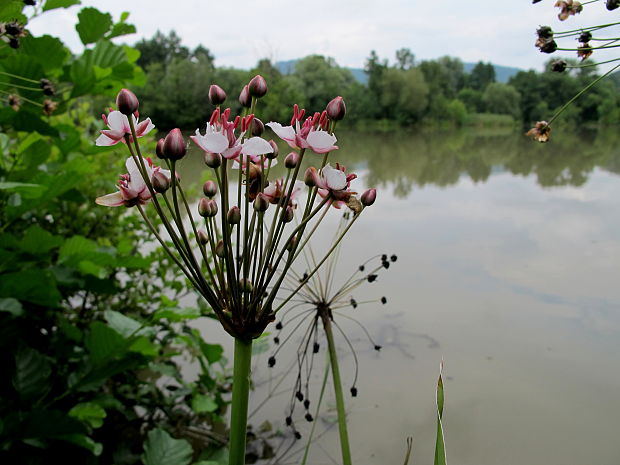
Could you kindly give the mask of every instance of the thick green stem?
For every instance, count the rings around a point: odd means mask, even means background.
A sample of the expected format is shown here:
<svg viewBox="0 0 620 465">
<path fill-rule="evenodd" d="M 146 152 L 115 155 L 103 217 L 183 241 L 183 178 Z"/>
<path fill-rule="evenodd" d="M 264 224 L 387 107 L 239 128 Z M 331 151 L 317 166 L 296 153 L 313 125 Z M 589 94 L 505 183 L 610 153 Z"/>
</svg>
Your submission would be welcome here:
<svg viewBox="0 0 620 465">
<path fill-rule="evenodd" d="M 229 454 L 229 465 L 245 465 L 245 459 L 248 404 L 250 381 L 251 362 L 252 348 L 252 340 L 247 341 L 235 337 L 234 356 L 233 384 L 231 412 Z"/>
<path fill-rule="evenodd" d="M 321 312 L 321 317 L 328 344 L 330 363 L 336 400 L 338 423 L 343 463 L 343 465 L 352 465 L 347 427 L 345 407 L 340 376 L 338 360 L 332 329 L 331 320 L 328 314 Z"/>
</svg>

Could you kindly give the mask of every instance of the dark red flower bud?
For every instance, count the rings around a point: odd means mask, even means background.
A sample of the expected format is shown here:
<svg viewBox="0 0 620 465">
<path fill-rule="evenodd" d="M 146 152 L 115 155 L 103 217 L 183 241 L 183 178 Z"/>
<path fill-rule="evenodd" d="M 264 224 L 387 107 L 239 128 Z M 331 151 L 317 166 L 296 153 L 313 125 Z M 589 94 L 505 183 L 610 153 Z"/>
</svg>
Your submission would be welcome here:
<svg viewBox="0 0 620 465">
<path fill-rule="evenodd" d="M 170 179 L 160 171 L 157 171 L 152 175 L 152 179 L 151 179 L 154 190 L 159 193 L 164 193 L 169 189 L 170 185 Z"/>
<path fill-rule="evenodd" d="M 220 154 L 206 152 L 204 155 L 204 160 L 206 165 L 214 169 L 218 168 L 221 164 L 222 163 L 222 159 Z"/>
<path fill-rule="evenodd" d="M 269 143 L 273 149 L 273 152 L 271 153 L 265 154 L 265 157 L 269 159 L 274 159 L 278 156 L 279 148 L 278 150 L 278 145 L 272 140 L 270 140 Z"/>
<path fill-rule="evenodd" d="M 310 168 L 307 168 L 304 174 L 304 183 L 309 187 L 314 187 L 317 185 L 318 179 L 318 174 L 316 168 L 312 167 L 308 167 Z"/>
<path fill-rule="evenodd" d="M 295 169 L 299 162 L 299 154 L 296 152 L 290 152 L 286 157 L 284 163 L 285 167 L 289 169 Z"/>
<path fill-rule="evenodd" d="M 165 159 L 166 158 L 164 153 L 163 150 L 164 140 L 165 139 L 161 138 L 157 142 L 155 151 L 158 158 L 163 159 Z"/>
<path fill-rule="evenodd" d="M 287 206 L 285 210 L 282 212 L 281 216 L 281 220 L 283 223 L 287 223 L 291 222 L 294 217 L 294 210 L 291 206 Z"/>
<path fill-rule="evenodd" d="M 173 160 L 179 160 L 183 158 L 187 152 L 187 148 L 180 129 L 176 128 L 170 131 L 164 140 L 162 150 L 166 158 Z"/>
<path fill-rule="evenodd" d="M 210 101 L 213 105 L 220 105 L 225 101 L 227 96 L 224 90 L 219 86 L 214 84 L 209 87 L 208 97 Z"/>
<path fill-rule="evenodd" d="M 375 202 L 376 198 L 376 189 L 372 188 L 367 190 L 363 193 L 361 197 L 361 201 L 362 205 L 366 206 L 370 206 Z"/>
<path fill-rule="evenodd" d="M 266 82 L 264 78 L 260 75 L 256 75 L 255 77 L 251 79 L 248 85 L 249 92 L 250 96 L 257 98 L 261 98 L 266 95 L 268 90 Z"/>
<path fill-rule="evenodd" d="M 131 115 L 138 110 L 139 106 L 139 101 L 134 93 L 127 89 L 123 88 L 117 95 L 116 100 L 116 105 L 119 111 L 123 114 L 128 116 Z"/>
<path fill-rule="evenodd" d="M 215 248 L 215 253 L 219 258 L 223 258 L 224 256 L 224 244 L 223 240 L 219 240 Z"/>
<path fill-rule="evenodd" d="M 251 135 L 254 136 L 259 136 L 259 137 L 264 133 L 265 127 L 263 123 L 260 119 L 256 118 L 253 118 L 251 124 Z"/>
<path fill-rule="evenodd" d="M 251 106 L 251 97 L 249 92 L 248 85 L 245 85 L 242 90 L 240 94 L 238 99 L 240 104 L 244 107 L 246 108 L 250 108 Z"/>
<path fill-rule="evenodd" d="M 253 205 L 255 211 L 259 212 L 264 212 L 268 209 L 269 205 L 269 201 L 265 195 L 262 192 L 257 195 Z"/>
<path fill-rule="evenodd" d="M 205 245 L 209 242 L 209 238 L 208 235 L 205 230 L 200 229 L 200 230 L 197 231 L 197 239 L 200 244 Z"/>
<path fill-rule="evenodd" d="M 216 195 L 217 191 L 217 185 L 214 181 L 210 180 L 209 180 L 204 183 L 203 188 L 204 195 L 210 198 L 214 197 Z"/>
<path fill-rule="evenodd" d="M 233 224 L 237 224 L 239 223 L 241 219 L 241 215 L 240 210 L 238 206 L 235 206 L 231 207 L 227 214 L 227 222 L 232 225 Z"/>
<path fill-rule="evenodd" d="M 329 102 L 326 108 L 327 114 L 331 120 L 338 121 L 342 120 L 346 114 L 346 106 L 344 101 L 342 97 L 338 96 Z"/>
</svg>

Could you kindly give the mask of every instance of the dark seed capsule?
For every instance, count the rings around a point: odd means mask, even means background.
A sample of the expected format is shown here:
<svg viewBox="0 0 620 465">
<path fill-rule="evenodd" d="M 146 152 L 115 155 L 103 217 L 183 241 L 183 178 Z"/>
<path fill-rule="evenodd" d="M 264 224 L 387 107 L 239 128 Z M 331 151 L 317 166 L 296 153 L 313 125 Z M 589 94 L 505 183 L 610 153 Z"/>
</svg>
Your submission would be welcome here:
<svg viewBox="0 0 620 465">
<path fill-rule="evenodd" d="M 279 344 L 280 342 L 280 341 L 279 337 L 274 337 L 273 341 L 275 344 Z"/>
<path fill-rule="evenodd" d="M 292 422 L 292 418 L 289 416 L 287 416 L 285 420 L 287 426 L 291 426 Z"/>
<path fill-rule="evenodd" d="M 311 422 L 313 421 L 313 418 L 311 414 L 310 413 L 306 413 L 305 417 L 306 421 Z"/>
<path fill-rule="evenodd" d="M 385 305 L 387 303 L 387 299 L 385 296 L 381 298 L 381 303 Z"/>
<path fill-rule="evenodd" d="M 382 262 L 382 266 L 386 269 L 388 269 L 390 265 L 390 262 L 386 260 Z"/>
<path fill-rule="evenodd" d="M 320 346 L 318 342 L 315 342 L 313 345 L 313 353 L 315 354 L 319 352 L 319 350 Z"/>
<path fill-rule="evenodd" d="M 374 350 L 379 351 L 381 350 L 382 346 L 378 345 L 375 345 L 374 348 Z"/>
<path fill-rule="evenodd" d="M 303 404 L 305 409 L 308 409 L 310 405 L 310 400 L 306 399 Z"/>
<path fill-rule="evenodd" d="M 304 397 L 302 393 L 299 391 L 295 393 L 296 397 L 300 402 L 303 401 Z"/>
<path fill-rule="evenodd" d="M 390 259 L 392 262 L 396 262 L 397 261 L 397 257 L 394 253 L 393 255 L 391 255 Z"/>
<path fill-rule="evenodd" d="M 281 330 L 283 327 L 282 323 L 280 322 L 278 322 L 275 327 L 277 330 Z"/>
<path fill-rule="evenodd" d="M 388 257 L 387 254 L 382 254 L 381 259 L 382 261 L 386 261 Z"/>
<path fill-rule="evenodd" d="M 358 391 L 356 387 L 351 387 L 350 391 L 352 396 L 353 397 L 357 397 L 357 395 Z"/>
<path fill-rule="evenodd" d="M 300 439 L 302 438 L 301 432 L 300 434 L 298 431 L 295 431 L 294 436 L 295 434 L 295 439 L 299 440 Z"/>
<path fill-rule="evenodd" d="M 350 303 L 351 305 L 354 309 L 357 308 L 358 305 L 355 299 L 351 298 Z"/>
<path fill-rule="evenodd" d="M 268 360 L 268 366 L 271 367 L 275 366 L 276 361 L 275 357 L 271 356 Z"/>
<path fill-rule="evenodd" d="M 372 275 L 368 275 L 367 279 L 369 283 L 370 283 L 374 282 L 377 278 L 377 275 L 375 274 L 370 274 Z"/>
</svg>

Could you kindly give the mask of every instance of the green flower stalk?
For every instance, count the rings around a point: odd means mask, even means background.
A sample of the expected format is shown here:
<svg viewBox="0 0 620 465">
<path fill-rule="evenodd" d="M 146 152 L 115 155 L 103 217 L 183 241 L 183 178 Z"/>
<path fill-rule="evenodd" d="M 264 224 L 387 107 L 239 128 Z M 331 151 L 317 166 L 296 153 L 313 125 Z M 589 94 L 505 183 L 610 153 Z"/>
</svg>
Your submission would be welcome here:
<svg viewBox="0 0 620 465">
<path fill-rule="evenodd" d="M 187 144 L 177 128 L 157 144 L 156 154 L 166 166 L 161 168 L 143 155 L 139 140 L 155 127 L 149 118 L 140 123 L 134 113 L 140 102 L 129 90 L 122 90 L 117 100 L 120 111 L 113 111 L 103 118 L 107 128 L 102 130 L 96 145 L 111 146 L 124 141 L 129 151 L 126 174 L 121 175 L 117 191 L 96 199 L 99 205 L 137 207 L 155 237 L 180 270 L 209 305 L 227 332 L 235 339 L 234 376 L 230 434 L 230 465 L 244 464 L 252 340 L 260 336 L 282 307 L 274 301 L 287 302 L 296 293 L 281 287 L 297 257 L 303 251 L 310 237 L 318 228 L 330 206 L 345 204 L 354 211 L 352 225 L 365 207 L 349 188 L 356 175 L 347 174 L 337 163 L 334 169 L 327 163 L 330 152 L 338 149 L 333 131 L 334 124 L 325 111 L 304 118 L 306 112 L 295 105 L 291 126 L 285 126 L 274 122 L 266 123 L 294 152 L 285 159 L 286 177 L 275 180 L 268 179 L 271 167 L 277 163 L 277 145 L 262 138 L 263 123 L 254 118 L 258 100 L 268 92 L 266 81 L 258 75 L 242 91 L 244 114 L 232 118 L 230 109 L 215 109 L 203 133 L 199 129 L 191 139 L 203 152 L 206 166 L 214 180 L 204 185 L 197 212 L 192 209 L 176 166 L 187 154 Z M 298 178 L 304 156 L 312 152 L 322 154 L 322 159 L 312 183 L 304 186 Z M 211 100 L 223 102 L 226 94 L 220 87 L 211 87 Z M 333 248 L 317 263 L 317 270 L 333 252 Z M 338 234 L 336 245 L 342 241 L 349 228 Z M 305 207 L 298 208 L 298 201 L 305 192 Z M 156 229 L 152 216 L 158 217 L 162 226 Z"/>
</svg>

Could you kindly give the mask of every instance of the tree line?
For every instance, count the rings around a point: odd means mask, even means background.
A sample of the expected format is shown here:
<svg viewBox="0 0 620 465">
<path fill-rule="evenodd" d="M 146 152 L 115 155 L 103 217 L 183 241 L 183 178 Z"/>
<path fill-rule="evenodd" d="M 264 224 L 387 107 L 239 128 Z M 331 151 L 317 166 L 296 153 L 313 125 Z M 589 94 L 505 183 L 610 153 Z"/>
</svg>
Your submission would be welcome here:
<svg viewBox="0 0 620 465">
<path fill-rule="evenodd" d="M 152 38 L 139 41 L 134 45 L 141 53 L 138 63 L 145 70 L 147 79 L 144 87 L 134 89 L 140 96 L 143 110 L 158 122 L 160 129 L 168 129 L 175 125 L 187 129 L 199 127 L 208 119 L 213 109 L 208 99 L 209 84 L 217 83 L 229 94 L 226 103 L 235 112 L 241 110 L 237 98 L 242 87 L 254 74 L 263 74 L 271 90 L 261 102 L 261 118 L 265 120 L 286 121 L 291 118 L 288 108 L 298 101 L 309 111 L 320 111 L 335 95 L 343 95 L 347 104 L 349 123 L 365 126 L 458 126 L 470 124 L 509 124 L 529 126 L 533 122 L 547 118 L 596 76 L 596 67 L 589 67 L 562 73 L 521 71 L 511 77 L 507 83 L 497 82 L 493 64 L 478 62 L 469 73 L 459 58 L 445 56 L 437 59 L 417 61 L 413 52 L 406 48 L 397 49 L 393 62 L 371 51 L 365 63 L 366 84 L 356 80 L 349 68 L 340 67 L 333 58 L 317 55 L 311 55 L 297 60 L 291 73 L 282 73 L 269 59 L 261 59 L 252 70 L 215 66 L 215 57 L 202 45 L 192 50 L 182 44 L 180 37 L 173 31 L 167 34 L 157 32 Z M 563 114 L 563 121 L 573 124 L 612 124 L 620 121 L 620 100 L 614 79 L 602 81 Z"/>
</svg>

